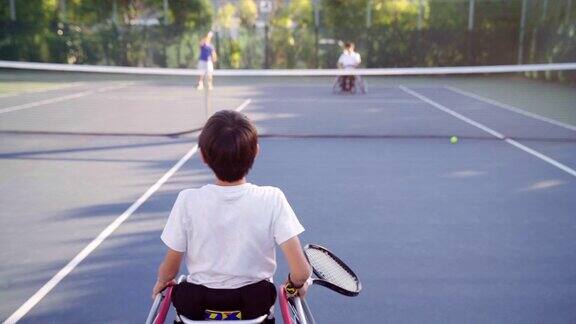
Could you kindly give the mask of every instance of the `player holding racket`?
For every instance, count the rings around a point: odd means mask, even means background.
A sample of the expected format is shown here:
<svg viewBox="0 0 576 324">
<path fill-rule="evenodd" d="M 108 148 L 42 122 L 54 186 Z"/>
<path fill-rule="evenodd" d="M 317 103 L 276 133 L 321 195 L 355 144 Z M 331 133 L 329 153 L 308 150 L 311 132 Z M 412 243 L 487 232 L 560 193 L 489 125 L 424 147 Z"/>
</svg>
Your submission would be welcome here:
<svg viewBox="0 0 576 324">
<path fill-rule="evenodd" d="M 208 85 L 208 89 L 213 89 L 213 81 L 212 83 L 213 76 L 214 64 L 217 60 L 217 55 L 215 50 L 211 42 L 213 35 L 211 31 L 201 40 L 200 47 L 200 55 L 198 64 L 198 68 L 202 73 L 199 77 L 197 88 L 198 90 L 202 90 L 204 86 L 204 79 L 206 76 Z"/>
<path fill-rule="evenodd" d="M 177 275 L 181 263 L 183 260 L 189 273 L 186 280 L 173 288 L 172 301 L 177 313 L 193 320 L 205 320 L 207 310 L 222 311 L 240 310 L 242 319 L 252 319 L 268 313 L 275 302 L 276 290 L 271 280 L 276 269 L 275 244 L 279 245 L 285 256 L 291 272 L 289 277 L 293 286 L 300 288 L 300 295 L 304 295 L 307 287 L 306 283 L 311 274 L 310 266 L 302 250 L 298 236 L 304 230 L 281 190 L 273 187 L 258 186 L 247 182 L 246 177 L 259 150 L 256 128 L 245 116 L 233 111 L 219 111 L 208 120 L 199 138 L 200 157 L 212 170 L 215 176 L 215 183 L 200 188 L 183 190 L 178 195 L 161 237 L 167 248 L 166 255 L 158 271 L 158 279 L 153 289 L 153 296 L 162 291 Z M 275 319 L 269 319 L 267 323 L 273 323 Z"/>
</svg>

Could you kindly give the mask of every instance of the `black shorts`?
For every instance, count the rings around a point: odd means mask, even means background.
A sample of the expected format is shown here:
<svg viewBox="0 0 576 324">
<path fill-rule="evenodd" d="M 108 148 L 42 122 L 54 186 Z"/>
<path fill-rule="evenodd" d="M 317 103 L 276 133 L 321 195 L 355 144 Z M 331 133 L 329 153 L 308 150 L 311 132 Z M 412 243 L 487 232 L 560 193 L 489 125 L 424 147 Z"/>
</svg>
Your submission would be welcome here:
<svg viewBox="0 0 576 324">
<path fill-rule="evenodd" d="M 265 280 L 239 288 L 235 289 L 213 289 L 200 285 L 193 284 L 185 281 L 173 287 L 172 302 L 178 314 L 192 320 L 204 320 L 205 310 L 224 311 L 233 311 L 238 310 L 242 312 L 242 319 L 253 319 L 270 312 L 270 308 L 274 305 L 276 297 L 276 288 L 274 284 Z M 274 323 L 274 319 L 265 321 L 265 323 Z"/>
</svg>

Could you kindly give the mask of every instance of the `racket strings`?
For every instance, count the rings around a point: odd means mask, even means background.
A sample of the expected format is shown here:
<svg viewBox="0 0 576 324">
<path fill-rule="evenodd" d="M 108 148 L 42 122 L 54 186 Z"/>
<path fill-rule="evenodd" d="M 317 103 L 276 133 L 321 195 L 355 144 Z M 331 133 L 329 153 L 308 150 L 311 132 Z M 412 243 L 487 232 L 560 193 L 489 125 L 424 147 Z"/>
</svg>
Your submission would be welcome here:
<svg viewBox="0 0 576 324">
<path fill-rule="evenodd" d="M 314 249 L 308 249 L 305 251 L 311 265 L 317 273 L 318 277 L 349 291 L 358 291 L 358 284 L 356 278 L 352 275 L 328 254 L 320 250 Z"/>
</svg>

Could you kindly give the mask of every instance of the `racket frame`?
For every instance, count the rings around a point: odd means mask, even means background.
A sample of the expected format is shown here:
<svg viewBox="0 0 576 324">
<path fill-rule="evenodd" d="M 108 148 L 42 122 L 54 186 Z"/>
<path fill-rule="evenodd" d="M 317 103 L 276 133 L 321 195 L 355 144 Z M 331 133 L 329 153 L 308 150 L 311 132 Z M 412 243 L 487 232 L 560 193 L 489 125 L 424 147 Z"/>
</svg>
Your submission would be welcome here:
<svg viewBox="0 0 576 324">
<path fill-rule="evenodd" d="M 351 291 L 347 289 L 341 287 L 331 282 L 324 279 L 320 272 L 313 267 L 312 268 L 314 275 L 318 278 L 313 278 L 313 283 L 323 286 L 341 294 L 347 296 L 357 296 L 360 292 L 362 288 L 361 282 L 358 277 L 351 268 L 347 266 L 344 262 L 333 253 L 329 250 L 319 245 L 313 244 L 307 244 L 304 248 L 304 253 L 309 263 L 311 263 L 305 250 L 312 249 L 318 250 L 326 254 L 330 257 L 348 273 L 353 279 L 358 287 L 356 291 Z"/>
</svg>

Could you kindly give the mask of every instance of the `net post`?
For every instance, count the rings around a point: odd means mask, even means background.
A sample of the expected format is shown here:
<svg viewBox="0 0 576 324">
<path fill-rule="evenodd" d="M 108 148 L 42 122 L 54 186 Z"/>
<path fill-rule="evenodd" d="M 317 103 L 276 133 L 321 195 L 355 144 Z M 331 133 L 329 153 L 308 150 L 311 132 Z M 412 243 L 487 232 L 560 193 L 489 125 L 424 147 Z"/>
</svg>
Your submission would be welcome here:
<svg viewBox="0 0 576 324">
<path fill-rule="evenodd" d="M 267 69 L 269 68 L 269 39 L 268 41 L 269 35 L 269 26 L 267 20 L 265 23 L 264 33 L 265 41 L 264 55 L 264 68 Z"/>
<path fill-rule="evenodd" d="M 209 119 L 212 114 L 212 104 L 211 91 L 208 86 L 204 86 L 203 95 L 203 104 L 204 108 L 205 120 L 206 121 Z"/>
</svg>

